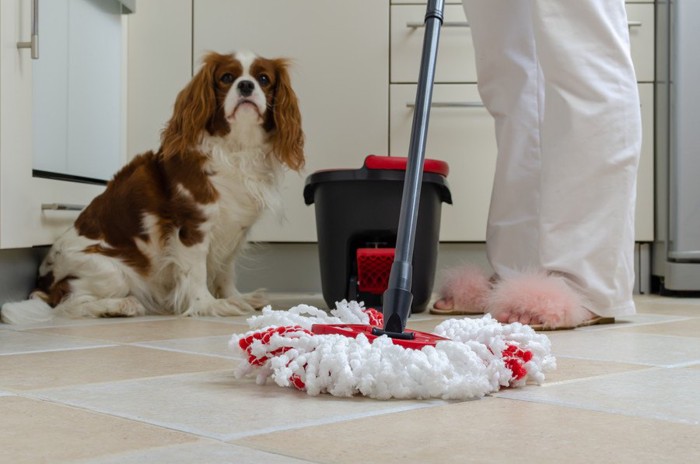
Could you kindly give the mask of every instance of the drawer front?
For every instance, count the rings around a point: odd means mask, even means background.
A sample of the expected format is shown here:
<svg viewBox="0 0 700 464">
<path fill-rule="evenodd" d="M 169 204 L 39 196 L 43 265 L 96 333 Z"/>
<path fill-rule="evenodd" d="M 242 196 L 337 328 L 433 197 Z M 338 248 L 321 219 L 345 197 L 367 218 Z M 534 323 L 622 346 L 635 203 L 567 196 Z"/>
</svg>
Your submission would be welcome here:
<svg viewBox="0 0 700 464">
<path fill-rule="evenodd" d="M 423 6 L 427 5 L 427 0 L 391 0 L 391 4 L 408 4 L 423 5 Z M 459 0 L 446 0 L 444 4 L 456 4 L 460 5 L 463 3 Z"/>
<path fill-rule="evenodd" d="M 642 82 L 653 82 L 655 77 L 654 75 L 655 47 L 655 27 L 654 20 L 655 16 L 653 4 L 626 4 L 627 9 L 630 35 L 631 51 L 632 58 L 637 76 L 637 81 Z"/>
<path fill-rule="evenodd" d="M 443 160 L 449 163 L 450 173 L 448 180 L 454 205 L 443 204 L 440 240 L 445 241 L 484 241 L 487 216 L 496 157 L 496 147 L 493 120 L 484 107 L 441 107 L 446 103 L 481 103 L 475 84 L 444 84 L 435 86 L 425 157 Z M 413 109 L 406 106 L 415 100 L 416 84 L 395 84 L 390 87 L 390 154 L 394 156 L 407 156 L 413 115 Z"/>
<path fill-rule="evenodd" d="M 417 27 L 413 25 L 422 25 L 425 17 L 425 7 L 421 5 L 397 5 L 391 7 L 391 83 L 417 83 L 424 33 L 424 27 Z M 441 30 L 438 58 L 435 81 L 439 83 L 476 82 L 476 73 L 474 63 L 474 54 L 470 30 L 466 27 L 461 27 L 457 25 L 466 24 L 466 17 L 461 5 L 446 5 L 445 10 L 445 25 Z"/>
<path fill-rule="evenodd" d="M 486 225 L 497 152 L 493 120 L 484 107 L 442 107 L 446 103 L 479 103 L 479 95 L 475 84 L 443 84 L 435 85 L 426 152 L 426 157 L 439 159 L 449 162 L 450 168 L 449 183 L 454 205 L 443 205 L 440 241 L 484 241 Z M 636 241 L 652 241 L 654 237 L 654 136 L 653 132 L 654 100 L 653 84 L 640 84 L 643 135 L 642 150 L 638 175 L 636 219 Z M 413 113 L 412 108 L 407 107 L 415 101 L 416 86 L 408 84 L 393 84 L 390 89 L 390 154 L 394 156 L 407 156 Z"/>
<path fill-rule="evenodd" d="M 427 0 L 391 0 L 390 4 L 419 4 L 424 6 L 427 4 Z M 627 0 L 627 3 L 654 3 L 654 0 Z M 457 4 L 461 5 L 462 2 L 459 0 L 446 0 L 444 4 Z"/>
<path fill-rule="evenodd" d="M 445 5 L 445 25 L 441 31 L 435 83 L 470 83 L 477 82 L 473 46 L 470 28 L 459 26 L 468 22 L 461 5 Z M 425 5 L 393 5 L 391 9 L 391 83 L 417 83 L 423 39 L 424 28 L 414 26 L 423 22 L 425 14 Z M 632 57 L 639 82 L 652 82 L 654 78 L 654 6 L 650 3 L 632 3 L 626 5 L 628 16 Z"/>
</svg>

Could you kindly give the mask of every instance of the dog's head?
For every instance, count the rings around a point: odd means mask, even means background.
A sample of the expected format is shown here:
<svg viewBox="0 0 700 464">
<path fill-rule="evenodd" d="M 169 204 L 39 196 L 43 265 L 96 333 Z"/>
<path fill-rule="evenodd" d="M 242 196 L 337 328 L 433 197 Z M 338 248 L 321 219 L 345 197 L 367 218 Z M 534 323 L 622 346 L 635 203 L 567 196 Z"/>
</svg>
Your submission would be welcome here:
<svg viewBox="0 0 700 464">
<path fill-rule="evenodd" d="M 292 88 L 288 70 L 288 62 L 285 58 L 266 59 L 247 52 L 224 55 L 211 52 L 204 57 L 202 67 L 185 88 L 179 93 L 175 103 L 173 115 L 162 134 L 162 150 L 166 156 L 195 148 L 205 131 L 214 136 L 226 136 L 236 124 L 252 124 L 263 128 L 269 137 L 275 157 L 292 169 L 300 170 L 304 163 L 304 137 L 301 126 L 301 116 L 296 95 Z"/>
</svg>

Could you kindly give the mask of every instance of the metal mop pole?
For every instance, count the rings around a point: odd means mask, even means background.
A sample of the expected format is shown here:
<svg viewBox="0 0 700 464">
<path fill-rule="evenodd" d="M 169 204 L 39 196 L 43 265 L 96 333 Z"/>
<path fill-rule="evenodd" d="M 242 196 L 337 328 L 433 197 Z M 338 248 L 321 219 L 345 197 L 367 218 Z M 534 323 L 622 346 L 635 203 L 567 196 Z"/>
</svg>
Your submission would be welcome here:
<svg viewBox="0 0 700 464">
<path fill-rule="evenodd" d="M 411 308 L 413 297 L 411 293 L 412 277 L 412 261 L 425 155 L 425 150 L 440 31 L 443 20 L 444 0 L 429 0 L 426 11 L 424 40 L 409 150 L 402 197 L 396 244 L 395 258 L 391 268 L 388 287 L 383 296 L 384 332 L 389 335 L 410 338 L 410 334 L 403 333 Z"/>
</svg>

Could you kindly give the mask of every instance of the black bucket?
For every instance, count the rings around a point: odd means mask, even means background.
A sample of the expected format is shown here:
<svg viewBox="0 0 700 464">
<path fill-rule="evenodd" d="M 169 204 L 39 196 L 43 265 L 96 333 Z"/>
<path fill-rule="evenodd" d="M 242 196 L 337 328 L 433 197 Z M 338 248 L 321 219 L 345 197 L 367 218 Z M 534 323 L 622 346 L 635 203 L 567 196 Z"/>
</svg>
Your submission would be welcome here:
<svg viewBox="0 0 700 464">
<path fill-rule="evenodd" d="M 343 299 L 362 301 L 369 307 L 381 308 L 382 285 L 387 281 L 396 240 L 407 158 L 369 155 L 362 168 L 319 171 L 308 176 L 304 190 L 305 204 L 315 204 L 316 222 L 323 298 L 330 308 Z M 415 313 L 423 312 L 429 303 L 435 277 L 442 202 L 452 204 L 451 195 L 447 182 L 448 166 L 444 161 L 425 160 L 413 257 L 412 293 L 413 299 L 411 311 Z"/>
</svg>

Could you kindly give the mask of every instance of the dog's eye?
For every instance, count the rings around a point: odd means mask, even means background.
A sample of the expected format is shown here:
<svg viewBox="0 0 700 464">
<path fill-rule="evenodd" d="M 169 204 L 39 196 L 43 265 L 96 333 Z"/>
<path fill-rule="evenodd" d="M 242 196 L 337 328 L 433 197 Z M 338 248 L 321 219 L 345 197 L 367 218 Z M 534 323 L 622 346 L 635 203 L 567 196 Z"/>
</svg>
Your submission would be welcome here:
<svg viewBox="0 0 700 464">
<path fill-rule="evenodd" d="M 266 86 L 270 84 L 270 79 L 268 75 L 266 74 L 260 74 L 258 77 L 258 81 L 262 87 Z"/>
<path fill-rule="evenodd" d="M 226 84 L 230 84 L 234 82 L 235 79 L 234 78 L 233 74 L 229 73 L 226 73 L 221 76 L 220 81 Z"/>
</svg>

